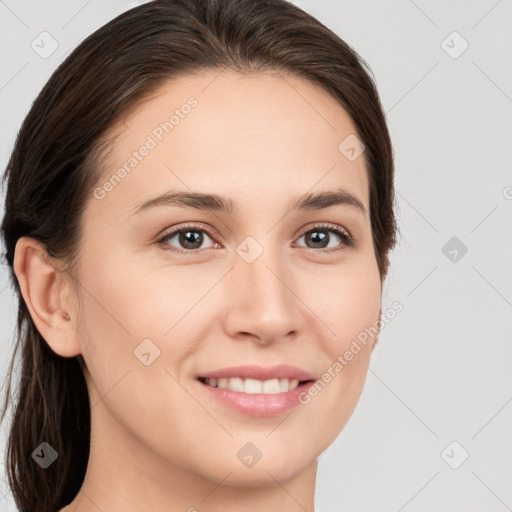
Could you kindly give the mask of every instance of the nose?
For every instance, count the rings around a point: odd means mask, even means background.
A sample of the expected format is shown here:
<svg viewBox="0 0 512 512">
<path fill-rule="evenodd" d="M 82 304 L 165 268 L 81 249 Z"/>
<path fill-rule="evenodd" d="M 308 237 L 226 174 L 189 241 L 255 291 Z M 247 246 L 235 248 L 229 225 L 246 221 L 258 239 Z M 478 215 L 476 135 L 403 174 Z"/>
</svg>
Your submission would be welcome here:
<svg viewBox="0 0 512 512">
<path fill-rule="evenodd" d="M 283 340 L 290 340 L 297 336 L 302 328 L 302 317 L 301 308 L 303 304 L 296 295 L 294 291 L 294 281 L 292 269 L 286 263 L 282 255 L 271 254 L 269 250 L 265 250 L 254 261 L 249 262 L 237 254 L 234 258 L 233 268 L 226 277 L 225 290 L 227 299 L 224 304 L 224 328 L 230 337 L 238 339 L 248 339 L 260 345 L 268 345 Z"/>
</svg>

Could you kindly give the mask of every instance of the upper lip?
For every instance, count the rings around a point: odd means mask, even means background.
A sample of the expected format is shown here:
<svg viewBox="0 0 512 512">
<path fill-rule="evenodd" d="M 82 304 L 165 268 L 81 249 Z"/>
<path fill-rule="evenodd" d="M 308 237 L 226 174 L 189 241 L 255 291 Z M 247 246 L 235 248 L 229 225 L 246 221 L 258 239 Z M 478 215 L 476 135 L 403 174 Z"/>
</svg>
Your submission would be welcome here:
<svg viewBox="0 0 512 512">
<path fill-rule="evenodd" d="M 296 379 L 300 381 L 315 380 L 315 377 L 310 373 L 297 367 L 283 364 L 283 365 L 270 366 L 266 367 L 253 365 L 235 366 L 212 371 L 200 374 L 198 377 L 203 378 L 230 378 L 235 377 L 246 378 L 250 378 L 263 381 L 278 378 L 283 378 Z"/>
</svg>

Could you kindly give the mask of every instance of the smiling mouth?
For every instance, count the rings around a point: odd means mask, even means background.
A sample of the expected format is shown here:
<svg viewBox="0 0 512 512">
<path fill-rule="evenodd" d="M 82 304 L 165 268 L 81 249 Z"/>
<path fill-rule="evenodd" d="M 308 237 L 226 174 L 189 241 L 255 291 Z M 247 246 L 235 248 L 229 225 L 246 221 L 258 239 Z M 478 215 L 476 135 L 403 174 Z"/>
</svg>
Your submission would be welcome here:
<svg viewBox="0 0 512 512">
<path fill-rule="evenodd" d="M 248 394 L 277 394 L 289 392 L 302 385 L 313 381 L 307 380 L 300 381 L 296 379 L 284 378 L 277 378 L 263 381 L 255 379 L 235 377 L 231 378 L 211 378 L 199 377 L 198 380 L 204 384 L 211 387 L 230 390 L 236 392 Z"/>
</svg>

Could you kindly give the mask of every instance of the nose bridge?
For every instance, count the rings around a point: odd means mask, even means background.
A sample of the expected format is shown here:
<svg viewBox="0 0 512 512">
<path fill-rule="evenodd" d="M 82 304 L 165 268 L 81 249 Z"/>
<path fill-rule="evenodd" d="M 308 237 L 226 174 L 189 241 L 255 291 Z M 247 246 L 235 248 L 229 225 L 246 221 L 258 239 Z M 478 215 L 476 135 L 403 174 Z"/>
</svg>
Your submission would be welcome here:
<svg viewBox="0 0 512 512">
<path fill-rule="evenodd" d="M 260 309 L 265 310 L 274 311 L 278 308 L 290 303 L 291 299 L 289 290 L 285 285 L 287 272 L 282 255 L 279 254 L 277 250 L 273 250 L 267 245 L 257 257 L 252 261 L 244 259 L 244 257 L 239 255 L 235 264 L 235 269 L 239 277 L 245 286 L 245 291 L 251 298 L 250 302 Z"/>
<path fill-rule="evenodd" d="M 284 255 L 278 249 L 274 250 L 260 242 L 247 239 L 238 246 L 231 275 L 229 294 L 231 295 L 229 317 L 229 325 L 233 335 L 234 331 L 255 334 L 260 340 L 267 341 L 286 335 L 297 328 L 295 324 L 297 304 L 293 292 L 293 283 L 289 283 L 291 273 L 287 269 Z"/>
</svg>

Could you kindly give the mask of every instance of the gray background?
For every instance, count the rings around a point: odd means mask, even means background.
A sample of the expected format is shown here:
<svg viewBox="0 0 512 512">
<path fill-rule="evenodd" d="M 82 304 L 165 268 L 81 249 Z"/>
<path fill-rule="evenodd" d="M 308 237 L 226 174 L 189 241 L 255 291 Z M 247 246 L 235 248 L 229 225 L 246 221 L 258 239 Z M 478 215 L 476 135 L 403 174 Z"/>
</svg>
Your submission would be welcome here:
<svg viewBox="0 0 512 512">
<path fill-rule="evenodd" d="M 510 326 L 512 299 L 512 0 L 449 1 L 403 0 L 384 1 L 306 0 L 293 2 L 308 11 L 346 40 L 371 65 L 387 115 L 395 150 L 398 218 L 403 236 L 392 255 L 390 275 L 383 291 L 383 311 L 399 300 L 404 309 L 383 330 L 358 407 L 335 443 L 320 456 L 316 501 L 319 511 L 369 512 L 470 511 L 500 512 L 512 509 L 512 341 Z M 48 1 L 0 0 L 0 168 L 4 169 L 18 129 L 37 93 L 65 55 L 90 33 L 121 12 L 141 2 L 116 0 Z M 1 379 L 12 350 L 15 306 L 3 267 L 0 272 L 0 319 Z M 44 59 L 30 45 L 45 30 L 59 43 L 56 52 Z M 5 484 L 0 477 L 0 510 L 15 511 Z M 2 450 L 7 427 L 2 426 Z"/>
</svg>

